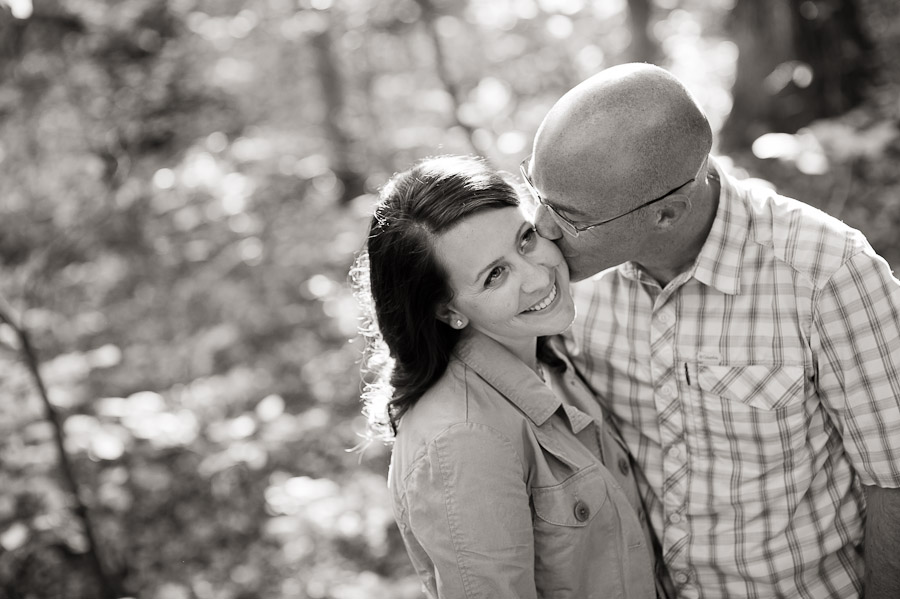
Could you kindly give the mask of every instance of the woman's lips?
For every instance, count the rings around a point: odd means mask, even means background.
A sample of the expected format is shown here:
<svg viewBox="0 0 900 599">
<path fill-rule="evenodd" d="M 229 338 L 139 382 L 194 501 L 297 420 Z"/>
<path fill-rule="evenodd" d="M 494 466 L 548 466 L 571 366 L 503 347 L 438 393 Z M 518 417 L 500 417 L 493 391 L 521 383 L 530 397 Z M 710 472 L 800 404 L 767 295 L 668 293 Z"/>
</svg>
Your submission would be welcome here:
<svg viewBox="0 0 900 599">
<path fill-rule="evenodd" d="M 555 281 L 549 293 L 546 297 L 536 304 L 524 311 L 527 312 L 534 312 L 541 311 L 545 309 L 551 305 L 556 298 L 558 294 L 558 287 Z"/>
</svg>

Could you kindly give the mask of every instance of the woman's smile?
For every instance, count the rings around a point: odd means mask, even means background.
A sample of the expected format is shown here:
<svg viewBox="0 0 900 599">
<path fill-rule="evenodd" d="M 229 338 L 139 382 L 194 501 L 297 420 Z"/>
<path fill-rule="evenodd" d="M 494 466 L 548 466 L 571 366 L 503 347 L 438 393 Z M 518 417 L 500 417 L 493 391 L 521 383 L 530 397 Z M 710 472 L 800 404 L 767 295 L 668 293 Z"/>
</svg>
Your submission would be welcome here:
<svg viewBox="0 0 900 599">
<path fill-rule="evenodd" d="M 523 312 L 533 312 L 542 311 L 549 307 L 553 303 L 557 296 L 558 292 L 558 288 L 556 283 L 554 282 L 551 289 L 549 294 L 542 300 L 536 304 L 529 308 Z"/>
</svg>

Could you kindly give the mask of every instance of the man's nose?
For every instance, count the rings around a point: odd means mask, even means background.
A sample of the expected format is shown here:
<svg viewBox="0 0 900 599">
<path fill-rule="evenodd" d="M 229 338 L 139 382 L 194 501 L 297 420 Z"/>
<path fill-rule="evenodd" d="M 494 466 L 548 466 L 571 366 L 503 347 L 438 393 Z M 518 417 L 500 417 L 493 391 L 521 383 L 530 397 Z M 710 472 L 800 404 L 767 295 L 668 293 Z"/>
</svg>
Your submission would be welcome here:
<svg viewBox="0 0 900 599">
<path fill-rule="evenodd" d="M 555 240 L 560 238 L 563 234 L 562 230 L 555 221 L 548 208 L 542 204 L 538 204 L 536 208 L 534 217 L 535 227 L 539 235 L 550 240 Z"/>
</svg>

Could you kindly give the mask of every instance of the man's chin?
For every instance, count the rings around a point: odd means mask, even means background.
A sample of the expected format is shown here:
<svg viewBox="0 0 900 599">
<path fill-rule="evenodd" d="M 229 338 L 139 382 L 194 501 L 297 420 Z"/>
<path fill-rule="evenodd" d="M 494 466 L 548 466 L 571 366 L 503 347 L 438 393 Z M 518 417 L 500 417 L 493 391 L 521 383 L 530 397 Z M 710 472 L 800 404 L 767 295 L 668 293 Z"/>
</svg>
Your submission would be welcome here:
<svg viewBox="0 0 900 599">
<path fill-rule="evenodd" d="M 569 278 L 570 284 L 579 282 L 587 279 L 597 273 L 588 272 L 584 272 L 578 269 L 573 269 L 571 265 L 569 268 Z"/>
<path fill-rule="evenodd" d="M 559 247 L 568 266 L 570 283 L 576 283 L 590 278 L 602 271 L 614 265 L 615 264 L 608 264 L 604 261 L 599 260 L 597 256 L 591 256 L 590 250 L 584 251 L 579 251 L 574 248 L 568 247 Z M 558 240 L 556 245 L 560 246 Z"/>
<path fill-rule="evenodd" d="M 597 264 L 583 265 L 575 263 L 575 259 L 567 258 L 567 262 L 569 267 L 569 277 L 570 283 L 577 283 L 591 278 L 603 271 L 615 265 L 599 265 L 603 267 L 599 269 Z"/>
</svg>

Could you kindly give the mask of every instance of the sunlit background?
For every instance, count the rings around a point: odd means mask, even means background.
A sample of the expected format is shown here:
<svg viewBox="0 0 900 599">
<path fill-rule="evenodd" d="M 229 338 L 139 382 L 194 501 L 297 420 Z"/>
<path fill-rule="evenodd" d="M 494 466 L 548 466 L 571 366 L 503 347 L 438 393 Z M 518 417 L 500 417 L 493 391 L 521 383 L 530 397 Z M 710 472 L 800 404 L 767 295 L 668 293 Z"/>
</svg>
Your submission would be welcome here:
<svg viewBox="0 0 900 599">
<path fill-rule="evenodd" d="M 607 66 L 635 60 L 659 63 L 684 80 L 706 111 L 718 136 L 716 151 L 737 175 L 762 179 L 861 228 L 891 264 L 900 265 L 898 181 L 900 71 L 892 58 L 900 51 L 900 7 L 892 0 L 0 0 L 0 390 L 0 598 L 275 599 L 279 598 L 396 599 L 422 597 L 390 514 L 385 478 L 390 449 L 376 442 L 360 450 L 358 318 L 345 274 L 363 239 L 375 193 L 390 175 L 424 156 L 446 153 L 481 153 L 500 169 L 516 171 L 546 110 L 570 87 Z"/>
</svg>

